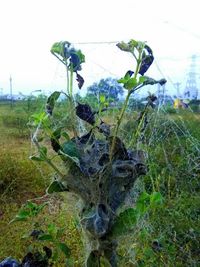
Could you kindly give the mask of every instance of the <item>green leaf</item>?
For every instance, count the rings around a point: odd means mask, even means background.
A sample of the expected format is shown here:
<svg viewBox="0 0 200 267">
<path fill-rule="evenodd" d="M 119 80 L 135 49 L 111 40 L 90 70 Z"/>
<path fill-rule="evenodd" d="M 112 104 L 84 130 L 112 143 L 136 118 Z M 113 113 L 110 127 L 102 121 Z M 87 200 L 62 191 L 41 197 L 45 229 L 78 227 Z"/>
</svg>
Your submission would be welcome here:
<svg viewBox="0 0 200 267">
<path fill-rule="evenodd" d="M 130 78 L 124 85 L 125 88 L 128 89 L 132 89 L 136 87 L 138 85 L 137 80 L 136 78 Z"/>
<path fill-rule="evenodd" d="M 99 99 L 100 103 L 103 103 L 101 104 L 105 103 L 106 99 L 105 95 L 100 95 Z"/>
<path fill-rule="evenodd" d="M 44 160 L 46 159 L 47 155 L 47 148 L 43 146 L 44 147 L 41 147 L 39 148 L 40 158 Z"/>
<path fill-rule="evenodd" d="M 49 234 L 43 234 L 39 236 L 38 239 L 38 240 L 43 241 L 54 241 L 53 236 Z"/>
<path fill-rule="evenodd" d="M 119 83 L 120 83 L 124 84 L 128 81 L 124 78 L 122 78 L 116 81 Z"/>
<path fill-rule="evenodd" d="M 26 221 L 30 215 L 30 211 L 22 210 L 20 210 L 16 216 L 14 216 L 16 217 L 9 222 L 12 223 L 18 221 Z"/>
<path fill-rule="evenodd" d="M 72 158 L 75 157 L 75 158 L 79 158 L 79 156 L 80 156 L 76 146 L 76 143 L 70 140 L 71 141 L 64 142 L 62 146 L 62 149 L 64 153 Z"/>
<path fill-rule="evenodd" d="M 58 243 L 58 246 L 60 250 L 64 253 L 66 257 L 70 257 L 71 253 L 71 251 L 69 247 L 64 243 Z"/>
<path fill-rule="evenodd" d="M 61 137 L 61 132 L 63 128 L 64 127 L 58 127 L 58 128 L 54 130 L 51 136 L 53 138 L 57 140 Z"/>
<path fill-rule="evenodd" d="M 31 116 L 30 119 L 33 120 L 33 121 L 36 126 L 41 122 L 42 122 L 47 119 L 47 116 L 45 112 L 39 112 L 41 113 L 36 113 Z"/>
<path fill-rule="evenodd" d="M 61 136 L 62 135 L 68 142 L 70 139 L 70 137 L 67 132 L 62 132 Z"/>
<path fill-rule="evenodd" d="M 128 71 L 123 78 L 119 79 L 118 82 L 119 83 L 121 83 L 126 84 L 131 77 L 130 72 L 131 71 Z"/>
<path fill-rule="evenodd" d="M 45 203 L 38 205 L 37 206 L 37 214 L 36 215 L 40 213 L 38 212 L 41 212 L 44 208 L 44 207 L 48 205 L 48 202 L 45 202 Z"/>
<path fill-rule="evenodd" d="M 144 83 L 147 79 L 145 76 L 140 76 L 139 80 L 139 84 L 140 84 Z"/>
<path fill-rule="evenodd" d="M 51 259 L 54 261 L 57 261 L 59 256 L 59 252 L 57 248 L 55 248 L 53 252 L 53 255 Z"/>
<path fill-rule="evenodd" d="M 55 192 L 62 192 L 67 191 L 67 188 L 65 187 L 64 186 L 61 182 L 57 181 L 53 181 L 49 186 L 46 191 L 48 194 L 51 194 Z"/>
<path fill-rule="evenodd" d="M 147 192 L 143 192 L 139 197 L 136 204 L 136 209 L 139 215 L 142 215 L 149 209 L 150 205 L 150 196 Z"/>
<path fill-rule="evenodd" d="M 135 225 L 137 221 L 137 213 L 136 209 L 132 208 L 129 208 L 119 214 L 119 215 L 116 219 L 114 224 L 112 228 L 112 234 L 115 235 L 121 235 L 125 234 L 132 229 Z"/>
<path fill-rule="evenodd" d="M 57 228 L 55 224 L 51 223 L 50 225 L 49 223 L 47 230 L 48 228 L 48 233 L 53 236 L 57 234 Z"/>
<path fill-rule="evenodd" d="M 43 146 L 44 147 L 40 147 L 39 150 L 39 156 L 30 156 L 29 158 L 32 160 L 37 161 L 41 161 L 39 162 L 44 161 L 47 159 L 47 148 Z"/>
<path fill-rule="evenodd" d="M 71 44 L 69 42 L 65 41 L 60 41 L 62 42 L 57 42 L 52 45 L 51 50 L 50 50 L 52 54 L 57 54 L 62 57 L 65 58 L 67 56 L 65 52 L 66 48 L 65 50 L 66 47 L 70 47 Z"/>
<path fill-rule="evenodd" d="M 34 156 L 30 156 L 29 158 L 34 161 L 40 161 L 40 162 L 45 160 L 40 158 L 41 157 Z"/>
<path fill-rule="evenodd" d="M 27 202 L 24 207 L 27 209 L 28 209 L 32 210 L 37 208 L 39 206 L 37 204 L 31 201 L 27 201 Z"/>
<path fill-rule="evenodd" d="M 47 102 L 47 108 L 49 114 L 50 112 L 50 115 L 53 111 L 55 104 L 55 103 L 59 97 L 61 93 L 62 92 L 56 91 L 54 92 L 48 97 Z"/>
<path fill-rule="evenodd" d="M 82 50 L 77 50 L 76 53 L 78 55 L 80 62 L 80 64 L 85 62 L 85 55 L 80 51 Z"/>
<path fill-rule="evenodd" d="M 162 204 L 163 202 L 163 198 L 160 192 L 153 192 L 150 196 L 150 202 L 151 206 L 157 206 Z"/>
</svg>

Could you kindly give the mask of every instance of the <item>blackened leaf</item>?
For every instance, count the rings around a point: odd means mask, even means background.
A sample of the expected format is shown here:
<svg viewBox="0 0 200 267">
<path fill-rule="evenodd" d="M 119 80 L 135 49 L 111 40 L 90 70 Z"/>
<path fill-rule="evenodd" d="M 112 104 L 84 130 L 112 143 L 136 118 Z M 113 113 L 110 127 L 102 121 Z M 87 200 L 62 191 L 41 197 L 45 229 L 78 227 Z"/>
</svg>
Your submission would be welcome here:
<svg viewBox="0 0 200 267">
<path fill-rule="evenodd" d="M 87 122 L 92 125 L 96 124 L 95 123 L 95 118 L 94 113 L 91 108 L 88 104 L 82 104 L 78 103 L 78 105 L 76 107 L 76 115 L 81 119 Z"/>
<path fill-rule="evenodd" d="M 98 128 L 99 130 L 99 132 L 103 133 L 106 137 L 110 136 L 110 125 L 109 125 L 104 122 L 102 120 Z"/>
<path fill-rule="evenodd" d="M 61 192 L 68 191 L 68 190 L 61 182 L 57 181 L 53 181 L 47 189 L 47 193 L 50 194 L 54 193 L 55 192 Z"/>
<path fill-rule="evenodd" d="M 92 130 L 90 131 L 86 134 L 82 136 L 79 138 L 78 139 L 80 143 L 85 144 L 90 140 L 93 141 L 93 139 Z"/>
<path fill-rule="evenodd" d="M 168 81 L 166 79 L 156 80 L 152 78 L 147 76 L 143 76 L 145 79 L 143 83 L 145 85 L 153 85 L 158 84 L 163 85 Z"/>
<path fill-rule="evenodd" d="M 156 106 L 154 102 L 158 99 L 157 98 L 154 94 L 148 94 L 150 95 L 146 98 L 148 102 L 148 106 L 149 104 L 152 108 L 156 108 L 154 107 Z"/>
<path fill-rule="evenodd" d="M 52 250 L 46 246 L 44 246 L 43 249 L 48 259 L 51 258 L 52 254 Z"/>
<path fill-rule="evenodd" d="M 58 128 L 52 133 L 51 138 L 51 145 L 55 152 L 57 152 L 61 149 L 60 148 L 59 140 L 61 136 L 61 131 L 63 127 L 60 127 Z"/>
<path fill-rule="evenodd" d="M 44 234 L 44 231 L 42 230 L 38 230 L 34 229 L 30 234 L 30 236 L 36 239 L 40 236 L 38 235 Z"/>
<path fill-rule="evenodd" d="M 55 103 L 59 97 L 61 93 L 61 92 L 56 91 L 54 92 L 48 97 L 46 105 L 46 110 L 47 114 L 52 115 L 53 110 L 55 105 Z"/>
<path fill-rule="evenodd" d="M 81 89 L 84 83 L 84 79 L 83 78 L 80 74 L 76 73 L 76 81 L 77 79 L 79 89 Z"/>
<path fill-rule="evenodd" d="M 155 240 L 153 241 L 151 246 L 154 251 L 156 252 L 160 252 L 163 248 L 162 244 L 157 240 Z"/>
<path fill-rule="evenodd" d="M 165 84 L 167 81 L 166 79 L 162 79 L 158 81 L 158 82 L 161 86 Z"/>
<path fill-rule="evenodd" d="M 21 265 L 17 260 L 10 257 L 9 257 L 5 259 L 1 262 L 0 263 L 0 267 L 20 267 Z"/>
<path fill-rule="evenodd" d="M 153 53 L 151 49 L 148 45 L 145 45 L 144 50 L 144 52 L 142 58 L 142 62 L 140 67 L 139 74 L 144 75 L 144 74 L 149 68 L 153 62 L 154 58 Z"/>
<path fill-rule="evenodd" d="M 81 69 L 80 64 L 80 60 L 78 55 L 74 52 L 75 53 L 71 53 L 70 60 L 70 67 L 72 67 L 73 71 L 76 71 Z"/>
<path fill-rule="evenodd" d="M 128 70 L 126 73 L 124 78 L 128 78 L 129 80 L 130 76 L 131 78 L 134 73 L 134 71 Z"/>
<path fill-rule="evenodd" d="M 142 61 L 139 72 L 139 74 L 144 75 L 145 73 L 149 68 L 153 62 L 154 58 L 153 56 L 146 56 Z"/>
<path fill-rule="evenodd" d="M 150 94 L 147 98 L 147 100 L 153 102 L 157 100 L 157 98 L 154 94 Z"/>
</svg>

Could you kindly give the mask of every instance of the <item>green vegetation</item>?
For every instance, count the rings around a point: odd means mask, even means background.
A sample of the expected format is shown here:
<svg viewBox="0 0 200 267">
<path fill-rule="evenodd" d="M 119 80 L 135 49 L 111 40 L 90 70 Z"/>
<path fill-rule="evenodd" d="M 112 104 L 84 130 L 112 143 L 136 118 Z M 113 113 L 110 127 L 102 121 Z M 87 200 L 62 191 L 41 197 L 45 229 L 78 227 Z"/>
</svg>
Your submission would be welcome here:
<svg viewBox="0 0 200 267">
<path fill-rule="evenodd" d="M 0 156 L 0 229 L 3 234 L 0 238 L 0 261 L 9 255 L 21 261 L 27 251 L 44 253 L 44 246 L 50 249 L 53 254 L 50 260 L 57 266 L 65 266 L 67 258 L 67 266 L 83 266 L 85 259 L 85 250 L 88 255 L 87 266 L 115 266 L 109 253 L 114 251 L 114 243 L 108 243 L 113 246 L 110 250 L 104 249 L 94 250 L 90 243 L 82 237 L 82 228 L 86 228 L 89 232 L 94 230 L 89 223 L 98 211 L 99 217 L 108 215 L 103 202 L 84 204 L 77 201 L 77 197 L 66 191 L 81 177 L 86 178 L 75 165 L 80 164 L 82 146 L 78 147 L 73 138 L 84 141 L 83 136 L 77 135 L 80 130 L 77 116 L 84 121 L 84 128 L 86 132 L 92 131 L 99 138 L 105 142 L 108 137 L 108 124 L 113 125 L 111 130 L 114 137 L 110 139 L 110 156 L 107 160 L 109 165 L 117 156 L 119 147 L 124 154 L 128 150 L 143 151 L 146 169 L 131 188 L 122 205 L 118 205 L 117 200 L 122 196 L 116 195 L 115 201 L 108 202 L 113 211 L 118 210 L 113 220 L 112 229 L 106 236 L 106 241 L 117 239 L 119 243 L 116 252 L 118 266 L 158 267 L 163 266 L 199 266 L 200 228 L 199 212 L 200 200 L 199 190 L 200 186 L 200 140 L 199 113 L 194 113 L 190 110 L 178 110 L 168 107 L 157 110 L 154 104 L 155 96 L 149 95 L 146 104 L 138 103 L 130 95 L 144 84 L 164 83 L 164 80 L 156 81 L 144 75 L 145 69 L 151 60 L 151 56 L 145 63 L 140 49 L 144 49 L 144 43 L 134 43 L 128 45 L 124 43 L 118 44 L 119 48 L 135 55 L 135 50 L 138 44 L 139 56 L 137 60 L 135 75 L 129 71 L 119 81 L 128 91 L 125 103 L 119 103 L 120 109 L 116 107 L 109 108 L 106 97 L 101 96 L 93 102 L 92 96 L 88 95 L 84 98 L 78 97 L 74 98 L 72 92 L 73 75 L 75 74 L 80 87 L 83 80 L 79 73 L 80 66 L 85 60 L 80 50 L 73 50 L 67 41 L 70 54 L 61 62 L 68 66 L 68 74 L 67 99 L 58 102 L 61 92 L 55 92 L 48 98 L 46 108 L 48 115 L 44 112 L 44 100 L 33 99 L 31 105 L 35 113 L 30 117 L 26 115 L 27 102 L 17 103 L 11 111 L 9 105 L 0 105 L 0 145 L 3 152 Z M 33 136 L 37 149 L 32 146 L 28 137 L 35 127 L 41 131 L 41 135 Z M 51 53 L 63 56 L 62 43 L 56 43 L 52 48 Z M 83 200 L 89 187 L 85 187 L 81 192 Z M 152 56 L 151 48 L 147 47 L 146 55 Z M 71 180 L 65 178 L 68 174 L 73 175 Z M 92 109 L 97 113 L 92 113 L 89 103 L 93 104 Z M 81 108 L 81 113 L 76 114 L 77 108 Z M 90 165 L 90 158 L 87 158 L 87 164 Z M 82 164 L 85 171 L 90 170 Z M 76 185 L 77 192 L 81 183 Z M 30 234 L 38 232 L 36 237 Z M 94 115 L 88 117 L 87 112 Z M 101 256 L 102 250 L 106 258 Z M 94 137 L 89 134 L 89 140 Z M 31 154 L 32 161 L 28 159 Z M 109 259 L 110 265 L 105 258 Z M 35 105 L 39 101 L 40 105 Z"/>
</svg>

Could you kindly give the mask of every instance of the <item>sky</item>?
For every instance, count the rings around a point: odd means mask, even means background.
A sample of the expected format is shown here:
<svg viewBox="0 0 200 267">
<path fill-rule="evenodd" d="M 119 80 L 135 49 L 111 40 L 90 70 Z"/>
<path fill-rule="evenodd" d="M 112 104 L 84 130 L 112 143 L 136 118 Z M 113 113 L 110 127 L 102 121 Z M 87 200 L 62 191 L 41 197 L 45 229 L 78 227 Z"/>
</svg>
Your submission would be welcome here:
<svg viewBox="0 0 200 267">
<path fill-rule="evenodd" d="M 168 81 L 166 88 L 171 94 L 175 89 L 173 83 L 180 82 L 181 86 L 180 90 L 184 90 L 192 54 L 197 54 L 197 64 L 196 69 L 198 86 L 200 81 L 200 65 L 198 61 L 200 57 L 200 18 L 199 14 L 200 6 L 199 0 L 145 0 L 141 1 L 131 0 L 72 0 L 8 0 L 0 2 L 0 92 L 9 93 L 9 77 L 12 76 L 13 93 L 34 94 L 35 89 L 47 93 L 57 90 L 65 90 L 66 80 L 64 66 L 49 52 L 53 43 L 60 41 L 68 41 L 85 54 L 86 61 L 83 65 L 82 75 L 86 81 L 81 93 L 85 92 L 88 85 L 101 79 L 110 76 L 117 78 L 123 77 L 127 70 L 134 69 L 135 64 L 133 58 L 127 53 L 122 52 L 115 46 L 118 41 L 127 41 L 134 39 L 147 42 L 154 52 L 155 60 L 152 66 L 146 74 L 157 79 L 165 77 Z"/>
</svg>

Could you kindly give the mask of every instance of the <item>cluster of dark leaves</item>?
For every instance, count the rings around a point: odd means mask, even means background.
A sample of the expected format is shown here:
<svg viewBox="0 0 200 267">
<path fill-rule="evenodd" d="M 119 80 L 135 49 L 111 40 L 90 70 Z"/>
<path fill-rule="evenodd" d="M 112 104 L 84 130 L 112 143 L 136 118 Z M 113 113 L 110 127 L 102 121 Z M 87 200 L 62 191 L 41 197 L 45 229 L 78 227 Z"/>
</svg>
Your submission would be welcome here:
<svg viewBox="0 0 200 267">
<path fill-rule="evenodd" d="M 81 50 L 77 50 L 72 46 L 70 42 L 64 41 L 65 42 L 61 42 L 55 43 L 52 47 L 51 52 L 64 64 L 71 70 L 76 73 L 76 81 L 77 79 L 79 89 L 81 89 L 84 83 L 84 79 L 83 78 L 78 72 L 79 71 L 82 69 L 81 65 L 84 61 L 85 63 L 85 57 L 82 53 Z"/>
<path fill-rule="evenodd" d="M 17 260 L 10 257 L 9 257 L 5 259 L 0 263 L 0 267 L 49 267 L 53 265 L 49 264 L 49 259 L 51 258 L 52 254 L 52 253 L 51 249 L 45 246 L 43 248 L 44 254 L 37 252 L 33 253 L 29 252 L 25 255 L 21 263 L 20 264 Z"/>
</svg>

